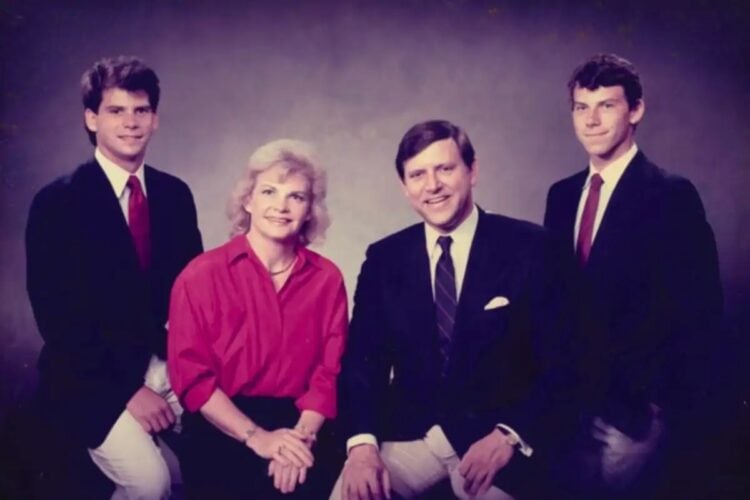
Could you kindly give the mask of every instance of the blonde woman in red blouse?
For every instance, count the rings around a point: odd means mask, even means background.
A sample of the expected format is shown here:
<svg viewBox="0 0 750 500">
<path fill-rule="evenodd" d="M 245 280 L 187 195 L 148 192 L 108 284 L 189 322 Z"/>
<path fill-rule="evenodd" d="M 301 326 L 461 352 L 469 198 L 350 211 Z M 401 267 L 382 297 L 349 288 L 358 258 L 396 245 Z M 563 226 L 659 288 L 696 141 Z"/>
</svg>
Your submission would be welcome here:
<svg viewBox="0 0 750 500">
<path fill-rule="evenodd" d="M 248 168 L 233 194 L 229 209 L 233 227 L 231 241 L 194 259 L 176 280 L 171 296 L 168 345 L 168 364 L 171 383 L 187 411 L 184 420 L 184 440 L 181 462 L 187 498 L 267 498 L 288 493 L 310 499 L 319 467 L 315 459 L 322 444 L 315 443 L 323 422 L 336 416 L 336 382 L 347 331 L 347 301 L 342 274 L 332 262 L 306 248 L 309 243 L 321 239 L 329 223 L 325 205 L 325 177 L 306 142 L 279 139 L 259 148 L 250 158 Z"/>
</svg>

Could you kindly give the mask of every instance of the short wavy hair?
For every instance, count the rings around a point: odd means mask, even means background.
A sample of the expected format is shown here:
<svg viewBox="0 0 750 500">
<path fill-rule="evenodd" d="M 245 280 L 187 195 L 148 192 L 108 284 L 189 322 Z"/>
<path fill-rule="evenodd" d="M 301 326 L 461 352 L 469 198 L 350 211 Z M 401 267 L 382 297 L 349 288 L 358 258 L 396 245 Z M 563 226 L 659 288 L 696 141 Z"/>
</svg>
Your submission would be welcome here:
<svg viewBox="0 0 750 500">
<path fill-rule="evenodd" d="M 121 56 L 114 58 L 110 57 L 99 60 L 81 76 L 81 90 L 84 109 L 88 109 L 98 114 L 105 89 L 118 88 L 131 92 L 143 91 L 147 93 L 152 111 L 157 112 L 160 96 L 159 80 L 155 72 L 140 59 L 133 56 Z M 83 125 L 92 145 L 96 145 L 96 135 Z"/>
<path fill-rule="evenodd" d="M 310 217 L 303 225 L 299 234 L 299 244 L 306 246 L 312 243 L 321 243 L 324 239 L 326 230 L 330 224 L 330 220 L 325 202 L 326 194 L 326 174 L 320 163 L 311 144 L 302 141 L 289 139 L 278 139 L 259 147 L 249 158 L 247 167 L 242 177 L 236 184 L 232 192 L 228 205 L 227 213 L 231 223 L 230 237 L 247 233 L 250 227 L 251 215 L 244 209 L 254 189 L 258 175 L 272 167 L 279 165 L 286 169 L 286 174 L 300 173 L 308 179 L 310 186 Z"/>
<path fill-rule="evenodd" d="M 630 61 L 614 54 L 601 53 L 593 56 L 576 68 L 567 84 L 572 108 L 574 91 L 578 87 L 593 91 L 601 87 L 622 86 L 630 109 L 635 109 L 643 98 L 643 89 L 639 74 L 635 67 Z"/>
<path fill-rule="evenodd" d="M 404 164 L 410 159 L 416 156 L 435 142 L 446 139 L 453 139 L 458 147 L 463 161 L 469 169 L 473 169 L 475 158 L 475 150 L 466 132 L 458 126 L 446 120 L 430 120 L 413 125 L 404 135 L 398 147 L 395 163 L 400 180 L 404 181 L 405 175 Z"/>
</svg>

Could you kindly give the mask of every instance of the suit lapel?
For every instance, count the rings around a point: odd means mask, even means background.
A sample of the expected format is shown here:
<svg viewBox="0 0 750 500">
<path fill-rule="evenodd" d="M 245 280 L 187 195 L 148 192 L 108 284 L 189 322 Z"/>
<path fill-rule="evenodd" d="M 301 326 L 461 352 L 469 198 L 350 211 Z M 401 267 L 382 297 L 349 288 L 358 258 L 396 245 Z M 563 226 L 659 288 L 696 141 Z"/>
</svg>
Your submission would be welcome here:
<svg viewBox="0 0 750 500">
<path fill-rule="evenodd" d="M 588 169 L 585 169 L 571 179 L 571 181 L 567 187 L 568 190 L 562 198 L 562 206 L 559 207 L 560 212 L 561 228 L 562 234 L 566 235 L 565 243 L 575 252 L 575 244 L 577 236 L 575 233 L 575 223 L 581 196 L 585 182 L 588 176 Z"/>
<path fill-rule="evenodd" d="M 147 190 L 147 197 L 149 209 L 150 234 L 151 250 L 151 269 L 159 269 L 163 259 L 163 253 L 166 246 L 164 240 L 170 233 L 167 227 L 170 223 L 168 216 L 170 209 L 167 198 L 164 192 L 164 187 L 158 174 L 151 166 L 144 166 L 144 173 Z"/>
<path fill-rule="evenodd" d="M 409 316 L 413 324 L 412 332 L 431 332 L 430 341 L 437 339 L 437 329 L 434 300 L 432 290 L 430 264 L 426 249 L 426 241 L 423 224 L 416 226 L 405 262 L 407 267 L 404 271 L 406 283 L 401 289 L 407 292 L 409 296 L 404 298 L 409 305 Z"/>
<path fill-rule="evenodd" d="M 492 297 L 498 280 L 502 274 L 502 270 L 507 262 L 507 247 L 514 242 L 507 242 L 507 244 L 494 244 L 495 238 L 502 237 L 488 227 L 487 215 L 480 209 L 477 227 L 471 247 L 460 298 L 457 309 L 454 335 L 462 335 L 469 323 L 476 319 L 476 314 L 484 305 L 484 301 Z"/>
<path fill-rule="evenodd" d="M 622 234 L 632 231 L 639 223 L 639 212 L 642 205 L 641 200 L 644 194 L 640 188 L 645 160 L 643 153 L 639 151 L 624 172 L 611 197 L 593 243 L 587 267 L 596 267 L 599 263 L 610 261 L 609 256 L 612 250 L 617 248 L 618 242 Z"/>
<path fill-rule="evenodd" d="M 134 244 L 129 229 L 118 200 L 104 172 L 95 160 L 83 166 L 80 171 L 79 185 L 81 205 L 80 221 L 86 229 L 88 240 L 92 246 L 91 251 L 102 263 L 123 268 L 139 268 Z"/>
</svg>

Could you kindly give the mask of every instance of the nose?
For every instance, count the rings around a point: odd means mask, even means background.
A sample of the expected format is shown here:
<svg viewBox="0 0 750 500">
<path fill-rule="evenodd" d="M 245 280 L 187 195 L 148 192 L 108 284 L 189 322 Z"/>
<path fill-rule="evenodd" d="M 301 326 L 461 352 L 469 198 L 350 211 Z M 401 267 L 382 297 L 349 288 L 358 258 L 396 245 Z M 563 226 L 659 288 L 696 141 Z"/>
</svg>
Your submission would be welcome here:
<svg viewBox="0 0 750 500">
<path fill-rule="evenodd" d="M 124 115 L 123 122 L 125 127 L 132 128 L 136 128 L 138 125 L 137 116 L 136 118 L 135 113 L 127 112 Z"/>
<path fill-rule="evenodd" d="M 435 192 L 439 191 L 442 186 L 442 184 L 438 176 L 435 172 L 428 172 L 426 179 L 426 189 L 430 192 Z"/>
<path fill-rule="evenodd" d="M 600 118 L 598 109 L 596 107 L 592 107 L 586 114 L 586 125 L 590 127 L 598 125 L 600 122 Z"/>
<path fill-rule="evenodd" d="M 278 212 L 285 213 L 289 211 L 287 198 L 283 196 L 280 196 L 275 200 L 274 207 Z"/>
</svg>

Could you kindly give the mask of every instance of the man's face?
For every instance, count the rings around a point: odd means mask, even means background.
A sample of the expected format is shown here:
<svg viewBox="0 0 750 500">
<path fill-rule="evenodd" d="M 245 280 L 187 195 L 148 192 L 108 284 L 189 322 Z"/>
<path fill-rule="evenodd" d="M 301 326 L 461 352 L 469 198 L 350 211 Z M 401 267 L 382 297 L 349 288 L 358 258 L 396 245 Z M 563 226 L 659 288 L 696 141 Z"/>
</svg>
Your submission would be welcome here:
<svg viewBox="0 0 750 500">
<path fill-rule="evenodd" d="M 449 138 L 432 143 L 425 149 L 404 163 L 404 172 L 403 189 L 407 198 L 426 223 L 442 233 L 447 233 L 453 230 L 468 216 L 472 209 L 472 188 L 477 180 L 477 162 L 471 168 L 464 163 L 457 145 L 453 139 Z"/>
<path fill-rule="evenodd" d="M 106 157 L 127 170 L 134 171 L 143 161 L 148 143 L 152 135 L 158 129 L 158 117 L 151 107 L 147 93 L 143 91 L 132 92 L 118 88 L 111 88 L 103 91 L 101 104 L 97 112 L 86 108 L 84 115 L 86 126 L 90 131 L 95 133 L 98 147 Z"/>
<path fill-rule="evenodd" d="M 289 174 L 287 169 L 278 165 L 274 166 L 258 174 L 254 188 L 245 206 L 245 210 L 251 214 L 251 224 L 250 231 L 267 240 L 280 242 L 297 241 L 304 224 L 310 219 L 311 202 L 310 183 L 306 176 L 298 172 Z"/>
<path fill-rule="evenodd" d="M 574 127 L 577 137 L 589 155 L 592 163 L 597 170 L 603 168 L 626 152 L 632 146 L 635 126 L 642 119 L 645 107 L 641 99 L 634 108 L 629 109 L 623 87 L 618 86 L 599 87 L 593 91 L 576 86 L 573 93 L 573 107 L 572 114 Z"/>
</svg>

